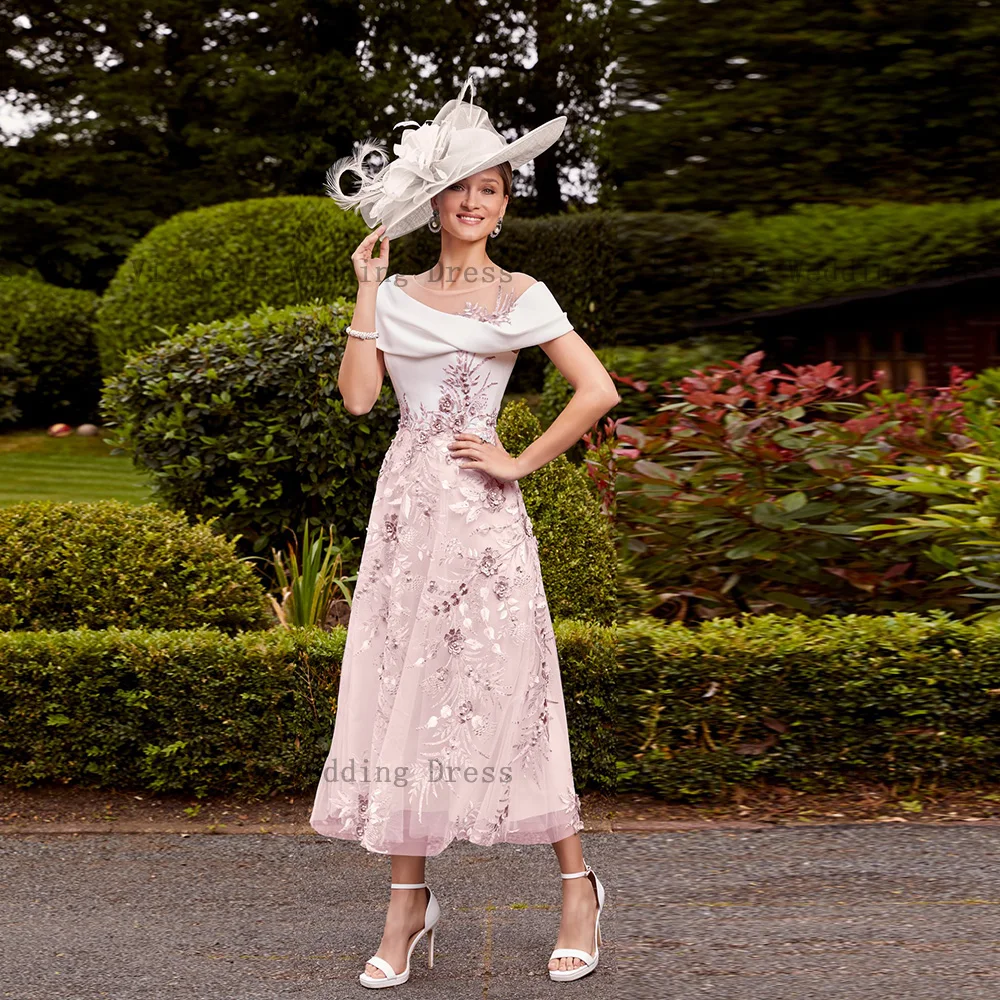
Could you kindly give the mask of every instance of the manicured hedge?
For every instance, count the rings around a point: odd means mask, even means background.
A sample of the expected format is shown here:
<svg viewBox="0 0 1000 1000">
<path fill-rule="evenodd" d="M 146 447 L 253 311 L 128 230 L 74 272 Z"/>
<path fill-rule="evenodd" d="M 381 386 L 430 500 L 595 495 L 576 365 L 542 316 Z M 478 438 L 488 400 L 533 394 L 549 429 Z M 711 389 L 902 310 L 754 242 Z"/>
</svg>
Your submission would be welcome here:
<svg viewBox="0 0 1000 1000">
<path fill-rule="evenodd" d="M 205 323 L 251 312 L 263 304 L 278 308 L 319 299 L 326 302 L 348 293 L 354 298 L 358 287 L 349 255 L 370 230 L 358 217 L 341 211 L 329 198 L 318 196 L 284 196 L 223 203 L 179 213 L 148 232 L 131 250 L 102 297 L 97 317 L 97 336 L 102 369 L 106 376 L 118 372 L 128 351 L 145 348 L 194 323 Z"/>
<path fill-rule="evenodd" d="M 37 384 L 37 380 L 23 363 L 19 361 L 14 352 L 0 349 L 0 424 L 11 424 L 20 420 L 24 412 L 18 404 L 18 399 L 21 398 Z"/>
<path fill-rule="evenodd" d="M 18 382 L 14 404 L 19 411 L 17 422 L 25 426 L 47 425 L 59 420 L 78 424 L 96 419 L 101 377 L 93 329 L 99 300 L 93 292 L 47 284 L 31 274 L 0 278 L 0 353 L 13 356 L 26 370 L 28 378 Z"/>
<path fill-rule="evenodd" d="M 913 283 L 930 278 L 984 270 L 1000 265 L 996 239 L 1000 224 L 1000 199 L 982 199 L 973 201 L 923 204 L 884 202 L 870 206 L 802 204 L 785 213 L 762 217 L 753 211 L 736 212 L 725 219 L 717 246 L 714 265 L 727 271 L 734 286 L 729 300 L 736 311 L 776 308 L 863 290 Z"/>
<path fill-rule="evenodd" d="M 250 563 L 239 559 L 232 542 L 214 531 L 209 523 L 190 524 L 185 516 L 152 504 L 136 505 L 114 500 L 88 502 L 29 501 L 0 509 L 0 628 L 7 630 L 134 628 L 153 627 L 173 629 L 212 627 L 228 632 L 265 629 L 275 623 L 260 577 Z"/>
<path fill-rule="evenodd" d="M 774 617 L 714 620 L 693 628 L 644 618 L 610 629 L 587 622 L 556 620 L 555 627 L 578 788 L 614 789 L 618 755 L 617 791 L 647 791 L 670 799 L 701 800 L 765 780 L 805 790 L 833 790 L 858 777 L 901 786 L 968 787 L 996 780 L 1000 756 L 1000 626 L 964 624 L 943 614 L 900 615 L 819 619 Z M 345 629 L 274 630 L 228 637 L 214 629 L 141 631 L 112 629 L 0 634 L 0 780 L 24 787 L 55 779 L 93 787 L 131 787 L 180 792 L 300 793 L 313 787 L 332 733 Z"/>
<path fill-rule="evenodd" d="M 873 206 L 803 205 L 773 216 L 744 211 L 727 217 L 693 212 L 626 213 L 598 210 L 537 220 L 533 228 L 520 222 L 491 242 L 490 255 L 510 269 L 527 271 L 548 282 L 589 346 L 659 345 L 686 336 L 691 321 L 812 301 L 834 295 L 901 284 L 994 267 L 1000 261 L 996 236 L 1000 223 L 1000 199 L 983 199 L 973 202 L 928 204 L 882 203 Z M 544 365 L 536 347 L 530 364 Z"/>
<path fill-rule="evenodd" d="M 834 790 L 853 777 L 911 786 L 939 783 L 957 788 L 996 779 L 1000 768 L 1000 625 L 966 624 L 939 611 L 925 616 L 913 614 L 811 618 L 770 615 L 706 621 L 694 628 L 643 617 L 618 626 L 622 735 L 619 789 L 643 789 L 671 799 L 694 799 L 721 794 L 734 786 L 765 779 L 805 790 Z"/>
<path fill-rule="evenodd" d="M 187 328 L 186 332 L 131 357 L 120 373 L 107 379 L 102 404 L 111 443 L 127 451 L 151 480 L 155 497 L 166 506 L 220 519 L 220 528 L 231 537 L 240 533 L 256 553 L 287 541 L 286 527 L 299 532 L 306 520 L 324 532 L 332 524 L 342 538 L 364 536 L 379 469 L 396 429 L 399 411 L 388 378 L 374 408 L 364 416 L 353 415 L 345 408 L 336 384 L 351 310 L 340 299 L 335 303 L 273 309 L 265 306 L 250 315 Z"/>
<path fill-rule="evenodd" d="M 585 619 L 608 625 L 615 622 L 617 559 L 611 522 L 603 513 L 585 469 L 561 455 L 518 482 L 539 546 L 539 557 L 547 599 L 553 617 Z M 522 399 L 504 405 L 497 423 L 498 435 L 507 451 L 516 456 L 541 434 L 541 426 Z"/>
<path fill-rule="evenodd" d="M 0 781 L 21 787 L 54 780 L 86 787 L 127 787 L 165 792 L 258 794 L 311 792 L 318 780 L 332 735 L 346 629 L 338 627 L 328 633 L 316 628 L 246 633 L 230 637 L 214 629 L 184 631 L 126 630 L 0 633 Z M 577 786 L 612 790 L 615 777 L 615 652 L 611 631 L 587 622 L 554 622 Z"/>
</svg>

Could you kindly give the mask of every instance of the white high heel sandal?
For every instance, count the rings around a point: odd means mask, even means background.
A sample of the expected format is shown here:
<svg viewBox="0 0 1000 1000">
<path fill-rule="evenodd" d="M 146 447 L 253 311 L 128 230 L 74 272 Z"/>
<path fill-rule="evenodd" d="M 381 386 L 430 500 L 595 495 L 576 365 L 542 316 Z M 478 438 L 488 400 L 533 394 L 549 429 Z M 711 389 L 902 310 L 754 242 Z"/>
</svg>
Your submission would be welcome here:
<svg viewBox="0 0 1000 1000">
<path fill-rule="evenodd" d="M 404 970 L 397 974 L 389 962 L 379 956 L 372 956 L 367 962 L 374 965 L 385 974 L 385 978 L 373 977 L 363 971 L 359 976 L 359 980 L 362 985 L 371 988 L 384 988 L 404 984 L 410 977 L 410 957 L 418 941 L 426 934 L 428 935 L 428 968 L 433 968 L 434 938 L 434 930 L 440 915 L 440 908 L 436 898 L 425 882 L 411 884 L 391 883 L 391 889 L 418 889 L 427 888 L 429 894 L 425 911 L 424 926 L 416 935 L 409 946 Z"/>
<path fill-rule="evenodd" d="M 583 977 L 596 969 L 599 959 L 599 945 L 603 943 L 599 924 L 605 896 L 604 887 L 590 866 L 586 865 L 586 871 L 574 873 L 561 873 L 561 879 L 593 876 L 592 880 L 597 895 L 598 907 L 595 922 L 595 947 L 592 955 L 580 949 L 562 947 L 554 949 L 550 956 L 550 960 L 564 957 L 581 959 L 585 964 L 568 970 L 548 970 L 550 979 L 559 982 L 572 981 Z"/>
</svg>

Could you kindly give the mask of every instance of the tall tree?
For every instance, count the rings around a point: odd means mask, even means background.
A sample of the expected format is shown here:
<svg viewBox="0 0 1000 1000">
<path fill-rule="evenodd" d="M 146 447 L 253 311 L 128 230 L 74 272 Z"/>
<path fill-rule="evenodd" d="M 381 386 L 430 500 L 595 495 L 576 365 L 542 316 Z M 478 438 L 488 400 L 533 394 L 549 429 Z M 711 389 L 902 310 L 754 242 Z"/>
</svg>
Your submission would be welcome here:
<svg viewBox="0 0 1000 1000">
<path fill-rule="evenodd" d="M 455 94 L 468 69 L 481 68 L 491 77 L 476 95 L 510 138 L 561 112 L 571 117 L 565 139 L 550 156 L 538 158 L 537 192 L 527 185 L 521 211 L 556 211 L 564 206 L 561 192 L 576 163 L 591 161 L 611 54 L 607 22 L 611 1 L 538 0 L 534 3 L 343 2 L 336 0 L 237 2 L 222 7 L 202 0 L 153 0 L 137 7 L 118 0 L 49 2 L 0 0 L 0 76 L 19 107 L 46 113 L 50 119 L 25 137 L 0 136 L 0 263 L 35 267 L 55 283 L 102 289 L 134 240 L 177 211 L 235 199 L 297 193 L 321 194 L 324 170 L 364 134 L 399 141 L 391 126 L 424 107 L 428 116 Z M 578 198 L 592 197 L 597 178 L 588 176 L 577 182 Z"/>
<path fill-rule="evenodd" d="M 987 1 L 946 5 L 930 0 L 855 0 L 842 4 L 817 4 L 804 0 L 657 0 L 629 5 L 629 23 L 620 35 L 621 75 L 617 83 L 621 114 L 604 130 L 610 180 L 616 184 L 621 206 L 633 209 L 685 209 L 728 212 L 741 207 L 777 212 L 796 202 L 928 201 L 1000 196 L 1000 98 L 996 86 L 997 55 L 1000 50 L 1000 9 Z"/>
<path fill-rule="evenodd" d="M 154 225 L 178 211 L 227 200 L 287 192 L 307 169 L 318 171 L 332 133 L 344 137 L 363 126 L 364 104 L 343 97 L 364 92 L 368 100 L 387 99 L 394 89 L 391 72 L 369 84 L 362 79 L 355 52 L 367 35 L 355 2 L 326 0 L 306 6 L 286 1 L 225 7 L 203 0 L 165 0 L 136 6 L 122 1 L 49 3 L 0 0 L 0 72 L 20 105 L 48 113 L 50 120 L 12 145 L 0 147 L 0 227 L 4 258 L 35 266 L 51 281 L 93 287 L 102 285 L 132 243 Z"/>
</svg>

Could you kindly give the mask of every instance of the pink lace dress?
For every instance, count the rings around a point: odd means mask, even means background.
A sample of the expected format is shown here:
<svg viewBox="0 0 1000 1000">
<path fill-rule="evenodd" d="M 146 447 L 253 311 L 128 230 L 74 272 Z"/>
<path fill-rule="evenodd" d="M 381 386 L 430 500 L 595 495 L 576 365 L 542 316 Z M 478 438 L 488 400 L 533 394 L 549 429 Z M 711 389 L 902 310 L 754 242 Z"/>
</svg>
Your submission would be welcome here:
<svg viewBox="0 0 1000 1000">
<path fill-rule="evenodd" d="M 509 280 L 489 282 L 473 293 L 435 292 L 392 274 L 379 285 L 376 309 L 377 340 L 400 407 L 400 423 L 380 469 L 351 609 L 330 750 L 315 795 L 310 824 L 320 835 L 357 841 L 372 853 L 432 856 L 459 838 L 481 845 L 552 843 L 581 830 L 580 802 L 575 790 L 556 645 L 539 566 L 538 547 L 517 481 L 503 482 L 477 469 L 463 469 L 446 447 L 458 432 L 471 431 L 494 443 L 501 400 L 519 350 L 571 332 L 572 325 L 543 281 L 515 296 Z"/>
</svg>

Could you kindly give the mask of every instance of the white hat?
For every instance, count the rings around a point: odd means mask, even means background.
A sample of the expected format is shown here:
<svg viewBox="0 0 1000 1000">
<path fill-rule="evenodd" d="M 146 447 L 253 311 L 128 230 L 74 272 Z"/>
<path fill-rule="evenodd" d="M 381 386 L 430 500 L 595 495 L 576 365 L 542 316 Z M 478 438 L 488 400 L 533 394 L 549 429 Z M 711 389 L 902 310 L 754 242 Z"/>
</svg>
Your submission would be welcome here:
<svg viewBox="0 0 1000 1000">
<path fill-rule="evenodd" d="M 388 161 L 385 141 L 370 139 L 356 143 L 352 153 L 336 161 L 327 171 L 325 186 L 327 192 L 341 208 L 358 210 L 369 226 L 386 225 L 385 237 L 394 238 L 415 230 L 426 224 L 432 215 L 431 198 L 452 184 L 489 167 L 508 162 L 516 170 L 553 144 L 564 131 L 567 116 L 558 116 L 509 144 L 493 126 L 486 111 L 473 103 L 475 84 L 471 74 L 464 83 L 457 99 L 449 100 L 434 117 L 421 125 L 415 121 L 404 121 L 392 126 L 413 125 L 392 148 L 397 159 L 375 168 L 365 164 L 366 158 L 375 151 Z M 357 192 L 347 195 L 340 186 L 341 175 L 349 170 L 361 176 L 361 186 Z M 471 90 L 469 102 L 462 102 L 467 88 Z"/>
</svg>

